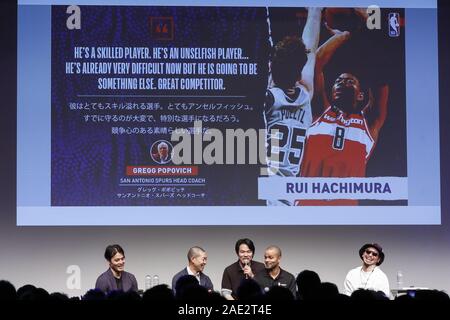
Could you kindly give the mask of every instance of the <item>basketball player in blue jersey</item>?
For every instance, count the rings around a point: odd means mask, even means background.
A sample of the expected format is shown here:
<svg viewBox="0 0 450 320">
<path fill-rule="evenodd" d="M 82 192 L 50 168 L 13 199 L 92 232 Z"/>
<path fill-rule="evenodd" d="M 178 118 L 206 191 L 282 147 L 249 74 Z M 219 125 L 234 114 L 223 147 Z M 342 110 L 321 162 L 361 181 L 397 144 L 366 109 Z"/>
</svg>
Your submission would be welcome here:
<svg viewBox="0 0 450 320">
<path fill-rule="evenodd" d="M 312 122 L 311 101 L 313 94 L 314 73 L 316 54 L 319 38 L 321 15 L 321 8 L 309 8 L 307 19 L 302 35 L 302 39 L 292 36 L 288 36 L 276 44 L 270 64 L 270 71 L 269 82 L 264 110 L 264 117 L 267 133 L 267 155 L 268 175 L 286 177 L 298 176 L 300 170 L 306 131 Z M 267 205 L 293 205 L 288 200 L 268 200 Z"/>
</svg>

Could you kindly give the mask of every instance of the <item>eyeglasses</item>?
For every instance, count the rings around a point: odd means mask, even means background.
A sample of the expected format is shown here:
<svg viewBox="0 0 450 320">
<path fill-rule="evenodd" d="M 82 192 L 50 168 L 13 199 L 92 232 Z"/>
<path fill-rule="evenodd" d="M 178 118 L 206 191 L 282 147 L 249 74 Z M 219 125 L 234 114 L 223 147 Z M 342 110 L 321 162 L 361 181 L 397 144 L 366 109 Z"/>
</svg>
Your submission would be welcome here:
<svg viewBox="0 0 450 320">
<path fill-rule="evenodd" d="M 371 255 L 375 257 L 377 257 L 379 254 L 375 251 L 369 250 L 365 250 L 365 252 L 367 255 Z"/>
</svg>

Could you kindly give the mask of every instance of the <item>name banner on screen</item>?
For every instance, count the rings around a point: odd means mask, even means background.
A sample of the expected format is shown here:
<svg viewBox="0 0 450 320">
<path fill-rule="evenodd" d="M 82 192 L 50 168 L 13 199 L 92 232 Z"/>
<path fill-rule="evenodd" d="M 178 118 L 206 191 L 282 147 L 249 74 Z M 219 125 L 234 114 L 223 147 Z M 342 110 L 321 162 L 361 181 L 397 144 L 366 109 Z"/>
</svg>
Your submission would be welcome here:
<svg viewBox="0 0 450 320">
<path fill-rule="evenodd" d="M 322 200 L 343 199 L 356 199 L 361 200 L 365 199 L 378 200 L 403 200 L 408 198 L 408 183 L 407 178 L 395 177 L 359 178 L 283 178 L 275 177 L 259 178 L 258 189 L 260 199 L 286 199 L 290 200 L 303 199 L 318 199 Z"/>
</svg>

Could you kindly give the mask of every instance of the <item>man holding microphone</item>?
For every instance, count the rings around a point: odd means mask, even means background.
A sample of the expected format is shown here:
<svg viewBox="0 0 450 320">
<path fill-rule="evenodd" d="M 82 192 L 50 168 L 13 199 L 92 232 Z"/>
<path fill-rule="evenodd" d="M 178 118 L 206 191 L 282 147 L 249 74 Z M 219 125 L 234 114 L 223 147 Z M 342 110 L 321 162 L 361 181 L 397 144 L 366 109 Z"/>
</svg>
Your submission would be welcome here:
<svg viewBox="0 0 450 320">
<path fill-rule="evenodd" d="M 255 249 L 253 241 L 247 238 L 237 240 L 235 246 L 235 250 L 239 260 L 224 269 L 222 281 L 222 295 L 229 300 L 235 300 L 237 290 L 243 279 L 252 279 L 256 274 L 265 270 L 264 264 L 253 260 Z"/>
</svg>

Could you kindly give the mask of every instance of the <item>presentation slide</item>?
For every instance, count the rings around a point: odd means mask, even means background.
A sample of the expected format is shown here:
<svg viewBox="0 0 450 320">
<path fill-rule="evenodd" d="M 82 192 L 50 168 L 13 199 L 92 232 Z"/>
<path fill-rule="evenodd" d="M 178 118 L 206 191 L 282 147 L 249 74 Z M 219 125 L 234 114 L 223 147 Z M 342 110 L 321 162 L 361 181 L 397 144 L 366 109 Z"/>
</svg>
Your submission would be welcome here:
<svg viewBox="0 0 450 320">
<path fill-rule="evenodd" d="M 436 1 L 379 1 L 376 6 L 366 1 L 303 1 L 300 6 L 294 1 L 254 1 L 219 4 L 212 1 L 195 1 L 188 6 L 176 0 L 149 4 L 142 1 L 78 1 L 79 5 L 68 5 L 61 1 L 19 1 L 18 14 L 17 198 L 17 225 L 375 225 L 441 224 L 438 79 L 437 12 Z"/>
</svg>

